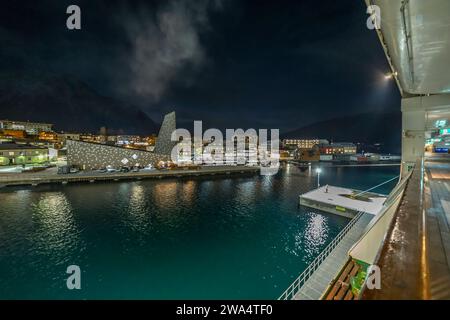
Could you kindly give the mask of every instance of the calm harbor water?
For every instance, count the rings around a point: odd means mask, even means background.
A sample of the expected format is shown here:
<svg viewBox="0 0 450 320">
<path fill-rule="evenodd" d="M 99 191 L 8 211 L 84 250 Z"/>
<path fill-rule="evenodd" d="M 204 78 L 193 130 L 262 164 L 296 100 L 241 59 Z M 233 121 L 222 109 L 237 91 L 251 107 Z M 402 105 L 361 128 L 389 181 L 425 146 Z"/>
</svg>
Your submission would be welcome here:
<svg viewBox="0 0 450 320">
<path fill-rule="evenodd" d="M 276 176 L 218 177 L 189 179 L 86 184 L 50 185 L 24 189 L 0 189 L 0 299 L 106 299 L 276 299 L 347 223 L 348 219 L 298 206 L 298 195 L 316 187 L 317 177 L 313 170 L 301 171 L 293 165 L 284 167 Z M 343 167 L 322 169 L 321 183 L 351 187 L 364 190 L 399 174 L 399 167 Z M 66 267 L 73 263 L 81 267 L 81 290 L 68 290 L 66 286 Z M 388 194 L 395 181 L 375 191 Z"/>
</svg>

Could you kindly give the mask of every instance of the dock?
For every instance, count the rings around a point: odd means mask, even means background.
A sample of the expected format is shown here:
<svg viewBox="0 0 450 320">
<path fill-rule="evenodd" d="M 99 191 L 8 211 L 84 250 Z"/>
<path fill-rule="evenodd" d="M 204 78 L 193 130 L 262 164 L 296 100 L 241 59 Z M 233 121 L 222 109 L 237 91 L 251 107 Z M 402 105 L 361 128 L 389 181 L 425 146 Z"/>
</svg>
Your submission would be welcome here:
<svg viewBox="0 0 450 320">
<path fill-rule="evenodd" d="M 362 212 L 375 215 L 380 211 L 387 197 L 386 195 L 368 192 L 347 188 L 333 186 L 327 185 L 329 186 L 323 186 L 306 193 L 299 196 L 299 204 L 305 206 L 312 208 L 334 214 L 350 218 L 354 218 L 358 212 Z"/>
<path fill-rule="evenodd" d="M 43 184 L 51 184 L 58 183 L 64 185 L 71 183 L 93 183 L 99 181 L 111 181 L 140 180 L 145 179 L 178 178 L 187 177 L 214 176 L 223 175 L 228 176 L 232 174 L 236 175 L 253 174 L 259 173 L 260 167 L 234 166 L 205 166 L 198 169 L 182 169 L 160 170 L 134 172 L 120 173 L 122 172 L 105 173 L 94 171 L 82 171 L 77 173 L 67 174 L 59 174 L 46 172 L 30 173 L 13 173 L 0 175 L 0 187 L 15 186 L 37 186 Z"/>
</svg>

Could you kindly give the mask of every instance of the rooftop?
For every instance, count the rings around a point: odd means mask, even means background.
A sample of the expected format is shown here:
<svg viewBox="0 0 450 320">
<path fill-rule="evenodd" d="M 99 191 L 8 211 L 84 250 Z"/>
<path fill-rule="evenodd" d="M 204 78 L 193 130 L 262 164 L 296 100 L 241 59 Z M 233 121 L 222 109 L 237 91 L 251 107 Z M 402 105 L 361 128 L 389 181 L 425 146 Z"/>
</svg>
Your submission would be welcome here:
<svg viewBox="0 0 450 320">
<path fill-rule="evenodd" d="M 354 143 L 348 142 L 335 142 L 337 143 L 332 143 L 331 146 L 338 146 L 336 147 L 345 146 L 354 147 L 355 145 Z"/>
<path fill-rule="evenodd" d="M 19 124 L 33 124 L 46 125 L 53 126 L 53 124 L 41 122 L 22 121 L 11 120 L 5 119 L 0 119 L 0 122 L 16 123 Z"/>
<path fill-rule="evenodd" d="M 36 149 L 47 149 L 44 147 L 36 146 L 24 144 L 6 143 L 0 143 L 0 150 L 17 150 Z"/>
</svg>

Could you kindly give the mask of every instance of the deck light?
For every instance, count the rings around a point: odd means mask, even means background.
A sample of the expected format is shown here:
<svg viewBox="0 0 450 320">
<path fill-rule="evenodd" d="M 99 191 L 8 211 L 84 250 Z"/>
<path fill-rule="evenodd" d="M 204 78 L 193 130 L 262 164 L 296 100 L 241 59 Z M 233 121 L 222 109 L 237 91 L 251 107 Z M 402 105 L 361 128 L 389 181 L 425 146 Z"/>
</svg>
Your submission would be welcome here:
<svg viewBox="0 0 450 320">
<path fill-rule="evenodd" d="M 322 170 L 320 169 L 322 168 L 316 168 L 317 178 L 317 188 L 321 187 L 320 186 L 320 174 Z"/>
</svg>

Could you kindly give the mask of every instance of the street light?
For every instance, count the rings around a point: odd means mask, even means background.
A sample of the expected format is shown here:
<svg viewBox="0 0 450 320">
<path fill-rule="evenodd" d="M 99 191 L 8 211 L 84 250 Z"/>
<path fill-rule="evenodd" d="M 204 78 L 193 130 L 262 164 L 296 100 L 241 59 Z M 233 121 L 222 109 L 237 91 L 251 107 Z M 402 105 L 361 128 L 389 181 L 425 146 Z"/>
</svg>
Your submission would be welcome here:
<svg viewBox="0 0 450 320">
<path fill-rule="evenodd" d="M 321 187 L 320 186 L 320 178 L 321 168 L 317 168 L 316 170 L 317 176 L 317 188 Z"/>
<path fill-rule="evenodd" d="M 391 72 L 384 75 L 386 76 L 384 76 L 386 80 L 392 79 L 395 75 L 395 78 L 398 74 L 396 71 L 395 72 Z"/>
</svg>

